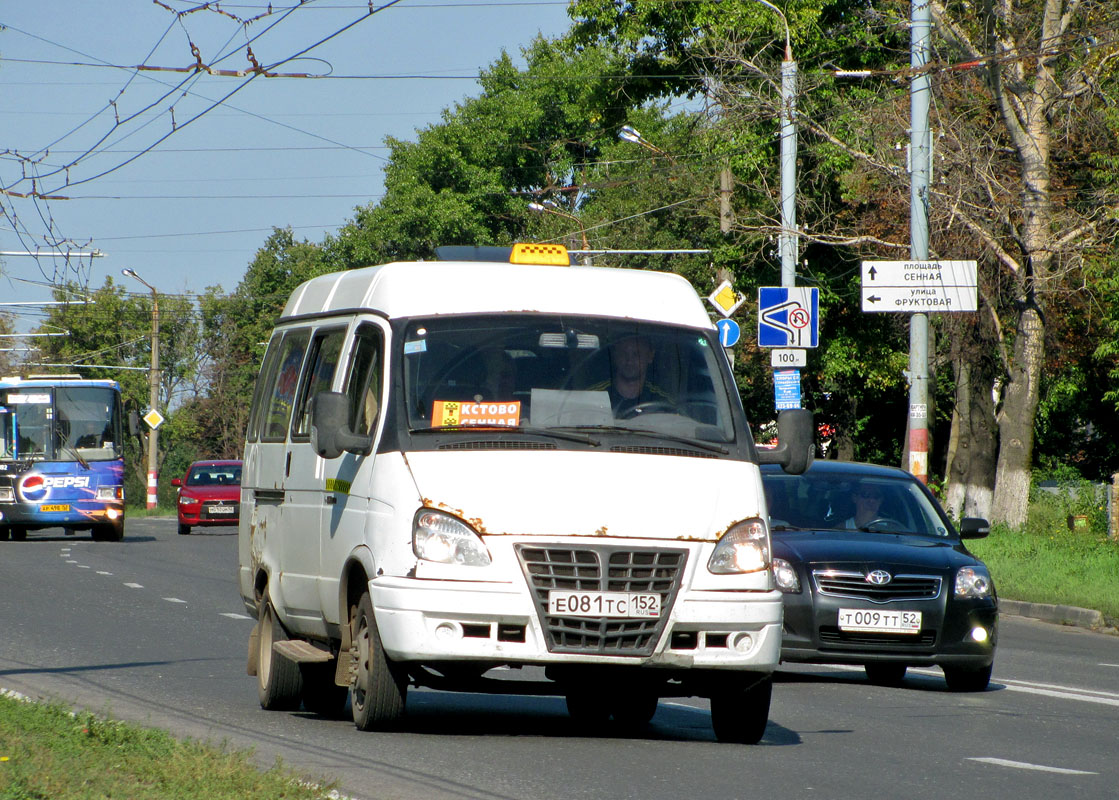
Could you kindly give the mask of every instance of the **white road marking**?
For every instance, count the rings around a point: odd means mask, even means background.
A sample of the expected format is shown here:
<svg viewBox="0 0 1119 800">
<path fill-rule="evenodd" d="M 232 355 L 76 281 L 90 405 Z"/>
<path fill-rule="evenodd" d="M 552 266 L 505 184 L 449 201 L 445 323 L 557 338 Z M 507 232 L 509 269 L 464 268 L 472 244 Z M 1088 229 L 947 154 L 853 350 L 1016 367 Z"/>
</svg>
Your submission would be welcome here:
<svg viewBox="0 0 1119 800">
<path fill-rule="evenodd" d="M 1094 703 L 1119 707 L 1119 693 L 1039 683 L 1001 679 L 997 682 L 1004 684 L 1007 690 Z"/>
<path fill-rule="evenodd" d="M 87 565 L 78 564 L 78 568 L 85 569 L 90 569 L 91 567 Z"/>
<path fill-rule="evenodd" d="M 1095 772 L 1048 766 L 1015 761 L 1005 759 L 984 757 L 976 757 L 966 759 L 978 762 L 1020 769 L 1032 770 L 1050 772 L 1064 774 L 1087 775 L 1095 775 L 1100 773 Z"/>
<path fill-rule="evenodd" d="M 114 573 L 111 572 L 105 571 L 97 571 L 98 576 L 99 575 L 110 576 Z"/>
<path fill-rule="evenodd" d="M 65 563 L 72 564 L 77 564 L 78 562 L 76 560 L 70 559 Z"/>
<path fill-rule="evenodd" d="M 161 599 L 173 603 L 185 604 L 188 602 L 179 598 L 171 597 L 165 597 Z"/>
<path fill-rule="evenodd" d="M 124 585 L 127 587 L 131 588 L 142 589 L 143 585 L 136 583 L 125 583 Z"/>
<path fill-rule="evenodd" d="M 1103 663 L 1102 663 L 1097 666 L 1106 667 L 1114 667 L 1119 668 L 1119 664 Z"/>
<path fill-rule="evenodd" d="M 222 613 L 219 615 L 233 619 L 240 619 L 251 620 L 252 618 L 248 616 L 243 614 L 227 612 L 228 613 Z"/>
</svg>

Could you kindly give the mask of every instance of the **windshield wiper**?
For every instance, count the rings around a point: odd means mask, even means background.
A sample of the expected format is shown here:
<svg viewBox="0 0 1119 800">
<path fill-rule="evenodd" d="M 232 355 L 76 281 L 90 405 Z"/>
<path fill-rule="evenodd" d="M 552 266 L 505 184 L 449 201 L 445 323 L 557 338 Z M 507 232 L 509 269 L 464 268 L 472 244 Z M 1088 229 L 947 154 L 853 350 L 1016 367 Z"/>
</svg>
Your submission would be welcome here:
<svg viewBox="0 0 1119 800">
<path fill-rule="evenodd" d="M 578 442 L 597 447 L 601 444 L 598 440 L 589 435 L 568 430 L 550 428 L 515 426 L 483 425 L 444 425 L 425 428 L 415 428 L 409 429 L 409 434 L 459 432 L 464 433 L 492 432 L 515 433 L 544 436 Z"/>
<path fill-rule="evenodd" d="M 605 433 L 621 433 L 639 435 L 651 438 L 658 438 L 693 446 L 701 449 L 726 455 L 730 452 L 726 447 L 704 440 L 672 434 L 620 426 L 592 425 L 594 426 L 574 426 L 562 428 L 559 430 L 578 431 L 591 431 Z M 555 427 L 547 430 L 557 430 Z"/>
</svg>

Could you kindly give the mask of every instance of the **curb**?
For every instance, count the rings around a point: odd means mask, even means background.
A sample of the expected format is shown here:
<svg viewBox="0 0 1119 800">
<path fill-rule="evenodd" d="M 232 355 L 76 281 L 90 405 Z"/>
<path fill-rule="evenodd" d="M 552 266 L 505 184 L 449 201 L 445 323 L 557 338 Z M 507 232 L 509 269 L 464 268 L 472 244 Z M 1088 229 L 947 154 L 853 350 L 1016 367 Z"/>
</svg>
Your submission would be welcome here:
<svg viewBox="0 0 1119 800">
<path fill-rule="evenodd" d="M 1055 605 L 1000 599 L 999 604 L 1000 613 L 1031 618 L 1055 624 L 1074 626 L 1105 633 L 1119 633 L 1115 628 L 1109 626 L 1101 611 L 1065 605 Z"/>
</svg>

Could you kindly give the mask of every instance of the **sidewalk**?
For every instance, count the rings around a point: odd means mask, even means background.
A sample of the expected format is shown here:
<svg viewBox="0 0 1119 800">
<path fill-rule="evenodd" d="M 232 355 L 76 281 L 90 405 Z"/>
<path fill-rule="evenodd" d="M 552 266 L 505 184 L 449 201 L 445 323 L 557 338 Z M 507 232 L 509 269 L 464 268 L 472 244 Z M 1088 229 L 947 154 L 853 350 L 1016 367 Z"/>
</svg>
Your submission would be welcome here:
<svg viewBox="0 0 1119 800">
<path fill-rule="evenodd" d="M 999 598 L 1000 613 L 1026 617 L 1056 624 L 1075 626 L 1105 633 L 1119 634 L 1119 630 L 1108 625 L 1102 613 L 1096 610 L 1064 605 L 1055 605 L 1009 600 Z"/>
</svg>

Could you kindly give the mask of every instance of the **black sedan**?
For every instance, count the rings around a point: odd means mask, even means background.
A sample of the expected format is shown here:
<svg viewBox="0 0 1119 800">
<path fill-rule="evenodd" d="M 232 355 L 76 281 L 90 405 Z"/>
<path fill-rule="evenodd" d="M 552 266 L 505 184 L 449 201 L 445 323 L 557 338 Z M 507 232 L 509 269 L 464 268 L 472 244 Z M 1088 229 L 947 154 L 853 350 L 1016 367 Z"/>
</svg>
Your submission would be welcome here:
<svg viewBox="0 0 1119 800">
<path fill-rule="evenodd" d="M 909 666 L 940 666 L 951 691 L 983 691 L 989 683 L 997 640 L 998 605 L 994 585 L 986 566 L 968 551 L 962 540 L 986 537 L 988 522 L 975 518 L 962 518 L 958 531 L 929 490 L 909 473 L 893 467 L 820 460 L 798 477 L 764 465 L 762 470 L 770 518 L 775 581 L 784 594 L 783 662 L 796 662 L 863 665 L 871 682 L 894 685 L 901 683 Z"/>
</svg>

